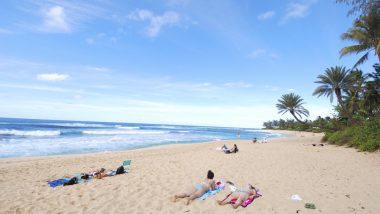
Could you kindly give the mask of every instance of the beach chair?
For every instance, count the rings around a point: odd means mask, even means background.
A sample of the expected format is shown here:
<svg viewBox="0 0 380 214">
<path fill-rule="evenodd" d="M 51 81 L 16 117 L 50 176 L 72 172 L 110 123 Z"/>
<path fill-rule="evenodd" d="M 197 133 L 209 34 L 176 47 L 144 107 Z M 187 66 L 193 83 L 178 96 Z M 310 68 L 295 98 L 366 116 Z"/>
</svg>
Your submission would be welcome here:
<svg viewBox="0 0 380 214">
<path fill-rule="evenodd" d="M 126 172 L 127 170 L 128 172 L 131 162 L 131 160 L 126 160 L 123 162 L 123 166 Z"/>
</svg>

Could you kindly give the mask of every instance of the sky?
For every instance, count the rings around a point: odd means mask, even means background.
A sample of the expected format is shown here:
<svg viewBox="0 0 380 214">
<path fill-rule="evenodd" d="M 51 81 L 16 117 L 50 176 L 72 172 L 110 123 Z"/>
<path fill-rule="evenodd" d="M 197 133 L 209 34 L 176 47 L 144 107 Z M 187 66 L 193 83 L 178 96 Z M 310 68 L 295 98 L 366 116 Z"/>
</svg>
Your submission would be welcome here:
<svg viewBox="0 0 380 214">
<path fill-rule="evenodd" d="M 328 98 L 311 96 L 317 85 L 314 81 L 329 67 L 340 65 L 351 68 L 359 57 L 355 55 L 340 58 L 339 49 L 352 43 L 340 40 L 340 35 L 351 26 L 355 17 L 347 17 L 348 5 L 336 4 L 334 0 L 182 0 L 95 0 L 91 1 L 39 0 L 3 0 L 0 9 L 0 117 L 148 123 L 199 125 L 260 128 L 265 120 L 293 118 L 289 114 L 279 115 L 276 104 L 281 95 L 292 92 L 300 95 L 305 101 L 305 108 L 310 111 L 309 119 L 314 119 L 318 116 L 330 116 L 334 114 L 333 105 Z M 372 56 L 361 68 L 366 72 L 372 72 L 376 57 Z"/>
</svg>

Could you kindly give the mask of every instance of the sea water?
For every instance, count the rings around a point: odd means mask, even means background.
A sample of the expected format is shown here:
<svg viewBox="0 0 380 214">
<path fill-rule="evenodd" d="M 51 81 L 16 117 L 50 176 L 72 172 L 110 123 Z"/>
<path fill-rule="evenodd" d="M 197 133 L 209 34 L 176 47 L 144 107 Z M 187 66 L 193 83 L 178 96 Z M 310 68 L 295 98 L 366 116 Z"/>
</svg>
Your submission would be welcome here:
<svg viewBox="0 0 380 214">
<path fill-rule="evenodd" d="M 168 144 L 176 144 L 197 143 L 233 139 L 256 139 L 281 137 L 279 134 L 261 132 L 259 129 L 238 128 L 224 127 L 198 126 L 177 125 L 155 124 L 127 123 L 97 122 L 71 121 L 45 120 L 25 119 L 0 118 L 0 157 L 42 156 L 47 155 L 71 154 L 97 152 L 118 151 Z"/>
</svg>

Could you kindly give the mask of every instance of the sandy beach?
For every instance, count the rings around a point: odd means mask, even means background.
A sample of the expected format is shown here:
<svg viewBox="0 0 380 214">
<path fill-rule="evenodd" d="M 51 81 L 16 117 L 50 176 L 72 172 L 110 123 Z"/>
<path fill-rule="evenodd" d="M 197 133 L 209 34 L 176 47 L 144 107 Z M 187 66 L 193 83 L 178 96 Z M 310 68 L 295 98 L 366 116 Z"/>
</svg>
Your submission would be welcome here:
<svg viewBox="0 0 380 214">
<path fill-rule="evenodd" d="M 339 147 L 332 145 L 312 147 L 312 143 L 320 143 L 321 134 L 294 132 L 282 132 L 288 134 L 286 138 L 272 139 L 266 144 L 254 144 L 248 140 L 221 141 L 198 144 L 173 145 L 119 152 L 75 155 L 23 158 L 8 158 L 0 159 L 0 213 L 236 213 L 307 213 L 380 213 L 380 153 L 357 152 L 354 148 Z M 250 183 L 259 189 L 263 195 L 247 207 L 234 210 L 229 206 L 220 206 L 215 202 L 229 193 L 228 188 L 204 201 L 196 200 L 186 207 L 184 201 L 170 202 L 173 195 L 181 192 L 204 179 L 209 168 L 215 172 L 215 180 L 233 181 L 238 187 Z M 127 159 L 132 159 L 132 164 L 129 173 L 71 186 L 52 188 L 48 186 L 47 181 L 82 172 L 87 172 L 102 167 L 108 169 L 115 168 Z M 241 150 L 235 154 L 224 154 L 216 149 L 226 143 L 230 148 L 235 142 Z M 315 204 L 317 210 L 307 210 L 303 205 L 309 202 Z M 303 201 L 294 201 L 289 198 L 297 193 Z"/>
</svg>

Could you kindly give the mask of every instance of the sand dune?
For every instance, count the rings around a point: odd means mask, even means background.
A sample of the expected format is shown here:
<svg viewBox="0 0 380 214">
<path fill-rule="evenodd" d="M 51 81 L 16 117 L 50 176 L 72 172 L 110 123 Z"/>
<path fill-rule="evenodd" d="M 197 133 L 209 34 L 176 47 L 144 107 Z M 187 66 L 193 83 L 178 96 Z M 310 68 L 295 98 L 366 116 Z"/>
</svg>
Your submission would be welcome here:
<svg viewBox="0 0 380 214">
<path fill-rule="evenodd" d="M 287 132 L 288 138 L 269 140 L 269 144 L 253 144 L 249 141 L 240 140 L 232 141 L 222 141 L 199 144 L 183 145 L 172 145 L 122 152 L 26 158 L 12 158 L 0 159 L 0 213 L 236 213 L 296 213 L 297 209 L 301 213 L 380 213 L 380 153 L 361 153 L 354 149 L 334 146 L 314 147 L 309 144 L 320 142 L 321 134 Z M 230 180 L 239 185 L 250 183 L 260 189 L 263 195 L 246 208 L 233 209 L 229 206 L 222 207 L 216 204 L 216 199 L 222 198 L 228 193 L 227 189 L 203 201 L 196 200 L 186 207 L 183 200 L 173 204 L 169 199 L 176 193 L 181 192 L 204 178 L 208 169 L 214 170 L 217 180 Z M 79 172 L 87 172 L 100 167 L 115 168 L 126 159 L 132 159 L 130 173 L 72 186 L 51 188 L 47 185 L 47 181 Z M 240 153 L 227 155 L 215 149 L 226 143 L 230 146 L 237 142 Z M 306 202 L 316 203 L 316 210 L 308 210 L 303 207 Z M 298 202 L 290 200 L 292 194 L 299 194 L 303 200 Z"/>
</svg>

